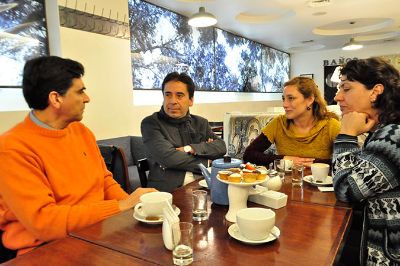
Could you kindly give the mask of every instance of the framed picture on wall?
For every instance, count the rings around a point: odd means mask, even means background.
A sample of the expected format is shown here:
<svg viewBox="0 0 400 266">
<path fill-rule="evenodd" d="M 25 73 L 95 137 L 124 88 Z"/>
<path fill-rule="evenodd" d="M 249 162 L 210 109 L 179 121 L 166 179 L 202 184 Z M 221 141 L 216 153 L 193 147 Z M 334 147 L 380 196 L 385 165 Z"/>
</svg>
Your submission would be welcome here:
<svg viewBox="0 0 400 266">
<path fill-rule="evenodd" d="M 312 74 L 300 74 L 301 77 L 307 77 L 311 79 L 313 79 L 314 75 Z"/>
<path fill-rule="evenodd" d="M 332 80 L 332 76 L 334 73 L 337 66 L 338 65 L 334 65 L 330 66 L 324 66 L 324 97 L 328 104 L 329 105 L 336 105 L 336 101 L 334 101 L 334 98 L 336 94 L 337 90 L 337 83 L 333 81 Z"/>
</svg>

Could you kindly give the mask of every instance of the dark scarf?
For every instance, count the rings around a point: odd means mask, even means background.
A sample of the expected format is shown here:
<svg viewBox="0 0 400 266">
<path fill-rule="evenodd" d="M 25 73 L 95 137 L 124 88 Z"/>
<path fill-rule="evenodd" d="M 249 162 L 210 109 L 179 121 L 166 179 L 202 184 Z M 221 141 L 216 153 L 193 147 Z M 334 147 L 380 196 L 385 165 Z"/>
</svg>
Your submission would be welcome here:
<svg viewBox="0 0 400 266">
<path fill-rule="evenodd" d="M 173 118 L 169 116 L 167 114 L 162 106 L 158 114 L 159 119 L 163 120 L 170 124 L 172 124 L 179 128 L 179 132 L 182 140 L 183 145 L 188 145 L 194 143 L 193 140 L 195 139 L 196 133 L 192 126 L 191 127 L 192 118 L 189 111 L 188 112 L 185 117 L 179 118 Z"/>
</svg>

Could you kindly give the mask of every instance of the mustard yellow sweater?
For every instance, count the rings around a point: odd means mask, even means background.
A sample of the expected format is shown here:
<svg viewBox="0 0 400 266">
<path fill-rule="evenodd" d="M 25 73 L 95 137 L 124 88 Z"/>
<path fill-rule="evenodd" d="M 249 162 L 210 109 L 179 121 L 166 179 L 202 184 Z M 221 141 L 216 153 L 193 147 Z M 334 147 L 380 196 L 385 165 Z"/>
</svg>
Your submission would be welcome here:
<svg viewBox="0 0 400 266">
<path fill-rule="evenodd" d="M 66 128 L 62 130 L 51 130 L 40 127 L 31 120 L 28 115 L 25 120 L 9 131 L 0 136 L 0 228 L 3 232 L 3 243 L 7 248 L 19 250 L 19 254 L 45 242 L 67 236 L 69 232 L 80 229 L 120 212 L 117 201 L 128 196 L 113 178 L 111 173 L 107 170 L 93 135 L 82 123 L 76 122 L 72 123 Z"/>
<path fill-rule="evenodd" d="M 333 146 L 333 142 L 340 131 L 340 122 L 333 118 L 322 120 L 316 123 L 309 133 L 305 135 L 300 135 L 293 131 L 293 126 L 287 127 L 287 120 L 285 115 L 280 115 L 272 120 L 262 131 L 271 143 L 275 143 L 276 149 L 279 155 L 304 157 L 326 159 L 331 158 Z"/>
</svg>

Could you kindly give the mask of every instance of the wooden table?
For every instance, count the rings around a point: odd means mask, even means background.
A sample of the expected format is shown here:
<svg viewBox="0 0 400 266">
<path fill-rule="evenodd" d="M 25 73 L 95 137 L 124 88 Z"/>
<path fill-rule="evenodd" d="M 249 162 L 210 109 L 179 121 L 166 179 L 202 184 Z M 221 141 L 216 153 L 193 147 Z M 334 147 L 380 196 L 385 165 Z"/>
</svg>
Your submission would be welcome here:
<svg viewBox="0 0 400 266">
<path fill-rule="evenodd" d="M 281 231 L 281 236 L 278 241 L 270 242 L 262 245 L 252 246 L 244 244 L 230 237 L 226 229 L 232 224 L 223 219 L 229 208 L 209 203 L 211 212 L 208 221 L 201 223 L 194 223 L 194 265 L 323 265 L 331 265 L 334 261 L 342 242 L 351 218 L 352 209 L 336 206 L 313 204 L 293 200 L 288 202 L 286 207 L 276 210 L 276 225 Z M 71 236 L 117 251 L 123 256 L 129 255 L 145 261 L 163 265 L 172 265 L 172 253 L 163 247 L 161 226 L 144 224 L 137 221 L 132 217 L 132 211 L 127 211 L 78 232 L 72 233 Z M 180 221 L 191 221 L 191 190 L 200 188 L 197 181 L 174 192 L 173 202 L 181 209 Z M 249 202 L 249 207 L 257 205 Z"/>
<path fill-rule="evenodd" d="M 345 207 L 349 208 L 352 206 L 348 203 L 342 202 L 337 200 L 334 192 L 323 192 L 319 191 L 317 187 L 307 183 L 307 182 L 303 181 L 303 188 L 297 187 L 292 187 L 290 174 L 285 175 L 285 181 L 282 186 L 282 187 L 279 191 L 284 193 L 288 195 L 288 200 L 293 201 L 309 203 L 323 205 L 341 207 Z M 306 170 L 306 173 L 309 174 L 310 170 Z"/>
<path fill-rule="evenodd" d="M 340 249 L 351 219 L 352 212 L 351 208 L 341 206 L 336 200 L 333 193 L 323 193 L 307 185 L 303 187 L 302 197 L 297 197 L 291 189 L 291 183 L 283 185 L 283 191 L 289 195 L 288 205 L 276 211 L 276 226 L 282 231 L 279 239 L 271 242 L 256 246 L 244 244 L 230 237 L 227 230 L 231 223 L 226 221 L 224 217 L 229 207 L 209 203 L 210 216 L 208 221 L 201 223 L 194 222 L 194 260 L 193 265 L 316 265 L 332 265 Z M 132 217 L 133 211 L 129 210 L 112 217 L 80 231 L 72 233 L 70 237 L 49 243 L 6 263 L 5 265 L 107 265 L 172 265 L 172 253 L 163 246 L 161 225 L 150 225 L 139 222 Z M 191 190 L 196 189 L 202 189 L 196 181 L 173 192 L 173 201 L 181 210 L 180 221 L 191 221 Z M 248 206 L 258 206 L 249 202 Z"/>
<path fill-rule="evenodd" d="M 118 265 L 122 266 L 127 265 L 155 265 L 153 264 L 137 258 L 119 253 L 107 248 L 92 244 L 86 241 L 83 241 L 76 238 L 68 237 L 64 239 L 52 242 L 20 256 L 1 265 L 10 266 L 43 265 L 55 265 L 59 266 L 70 265 L 97 265 L 101 266 L 108 265 Z"/>
</svg>

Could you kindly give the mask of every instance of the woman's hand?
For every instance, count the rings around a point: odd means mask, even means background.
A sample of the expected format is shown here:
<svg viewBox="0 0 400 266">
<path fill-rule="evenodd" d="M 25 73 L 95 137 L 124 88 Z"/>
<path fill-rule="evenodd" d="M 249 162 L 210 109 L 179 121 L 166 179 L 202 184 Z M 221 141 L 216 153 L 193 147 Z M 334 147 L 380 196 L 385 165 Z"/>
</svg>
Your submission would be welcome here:
<svg viewBox="0 0 400 266">
<path fill-rule="evenodd" d="M 311 164 L 314 162 L 315 158 L 307 158 L 292 156 L 284 156 L 284 158 L 282 159 L 288 160 L 292 160 L 293 162 L 293 164 L 299 164 L 307 167 L 311 167 Z"/>
<path fill-rule="evenodd" d="M 159 191 L 153 188 L 143 188 L 139 187 L 126 198 L 117 202 L 119 203 L 119 207 L 121 211 L 124 211 L 134 207 L 139 201 L 141 195 L 151 192 L 154 192 Z"/>
<path fill-rule="evenodd" d="M 340 134 L 344 134 L 352 136 L 357 136 L 366 132 L 370 131 L 377 123 L 378 122 L 372 119 L 366 114 L 352 111 L 347 113 L 343 114 L 341 121 L 341 125 Z"/>
</svg>

